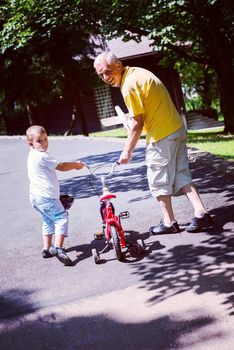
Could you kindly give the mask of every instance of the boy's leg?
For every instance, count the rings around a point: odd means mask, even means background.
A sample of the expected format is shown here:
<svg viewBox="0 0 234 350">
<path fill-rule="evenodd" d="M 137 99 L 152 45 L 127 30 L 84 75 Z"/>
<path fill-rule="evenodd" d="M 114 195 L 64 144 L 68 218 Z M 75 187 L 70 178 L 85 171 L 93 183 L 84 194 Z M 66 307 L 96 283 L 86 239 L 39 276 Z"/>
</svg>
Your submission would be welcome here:
<svg viewBox="0 0 234 350">
<path fill-rule="evenodd" d="M 52 234 L 47 234 L 49 235 L 43 235 L 43 242 L 44 248 L 45 250 L 49 250 L 49 249 L 52 245 Z"/>
<path fill-rule="evenodd" d="M 41 252 L 43 258 L 48 258 L 52 257 L 52 255 L 49 251 L 50 246 L 51 248 L 52 242 L 52 234 L 54 234 L 49 232 L 54 232 L 54 228 L 53 223 L 50 218 L 46 215 L 46 211 L 48 211 L 50 207 L 50 200 L 48 199 L 33 195 L 30 195 L 30 198 L 31 204 L 33 208 L 34 209 L 41 214 L 43 221 L 42 226 L 43 244 L 43 248 Z"/>
<path fill-rule="evenodd" d="M 55 256 L 63 263 L 66 265 L 72 265 L 72 261 L 70 259 L 67 255 L 63 246 L 66 235 L 67 237 L 68 227 L 68 215 L 63 206 L 60 200 L 54 200 L 53 205 L 53 215 L 51 215 L 51 220 L 52 218 L 55 228 L 55 246 L 50 248 L 50 253 Z"/>
<path fill-rule="evenodd" d="M 55 237 L 55 247 L 59 247 L 62 248 L 64 243 L 65 237 L 63 234 L 56 234 Z"/>
<path fill-rule="evenodd" d="M 43 248 L 41 253 L 43 258 L 49 258 L 53 256 L 50 252 L 49 250 L 52 244 L 52 234 L 43 234 L 43 244 L 44 248 Z"/>
</svg>

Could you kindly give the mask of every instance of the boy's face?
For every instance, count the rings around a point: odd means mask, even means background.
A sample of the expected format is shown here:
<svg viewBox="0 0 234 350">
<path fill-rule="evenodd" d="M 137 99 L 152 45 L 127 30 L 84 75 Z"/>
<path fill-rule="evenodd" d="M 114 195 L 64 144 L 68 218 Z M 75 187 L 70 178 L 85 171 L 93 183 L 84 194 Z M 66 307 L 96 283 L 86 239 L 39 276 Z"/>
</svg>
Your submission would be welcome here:
<svg viewBox="0 0 234 350">
<path fill-rule="evenodd" d="M 43 133 L 39 134 L 35 134 L 32 142 L 31 146 L 35 149 L 42 152 L 46 152 L 48 148 L 48 138 L 47 133 Z"/>
</svg>

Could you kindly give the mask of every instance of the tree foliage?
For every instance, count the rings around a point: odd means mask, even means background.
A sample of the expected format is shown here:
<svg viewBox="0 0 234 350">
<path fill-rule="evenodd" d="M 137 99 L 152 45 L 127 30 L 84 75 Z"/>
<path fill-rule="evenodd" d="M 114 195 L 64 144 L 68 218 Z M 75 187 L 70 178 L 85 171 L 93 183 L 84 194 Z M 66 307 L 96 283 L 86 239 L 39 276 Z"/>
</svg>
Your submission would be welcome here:
<svg viewBox="0 0 234 350">
<path fill-rule="evenodd" d="M 87 69 L 92 65 L 89 56 L 93 54 L 96 46 L 91 37 L 91 32 L 94 39 L 99 32 L 99 25 L 96 20 L 95 14 L 90 7 L 88 12 L 85 1 L 69 0 L 65 2 L 60 0 L 5 0 L 0 9 L 0 42 L 1 58 L 0 67 L 2 79 L 1 89 L 7 105 L 12 105 L 13 101 L 17 101 L 23 106 L 40 106 L 51 101 L 61 95 L 75 104 L 78 98 L 91 83 L 89 78 L 90 72 L 86 77 Z"/>
<path fill-rule="evenodd" d="M 140 42 L 142 36 L 146 35 L 153 40 L 154 50 L 161 51 L 171 64 L 185 66 L 184 62 L 196 62 L 201 68 L 197 69 L 196 76 L 202 70 L 212 77 L 217 77 L 221 107 L 224 117 L 226 131 L 234 132 L 234 95 L 232 84 L 234 79 L 233 56 L 233 38 L 234 0 L 94 0 L 2 0 L 0 6 L 0 70 L 1 78 L 0 95 L 10 106 L 13 100 L 23 104 L 40 105 L 50 101 L 56 96 L 62 95 L 76 103 L 90 83 L 89 79 L 90 73 L 89 69 L 91 62 L 89 58 L 100 43 L 92 39 L 101 33 L 105 38 L 121 37 L 125 40 L 134 39 Z"/>
</svg>

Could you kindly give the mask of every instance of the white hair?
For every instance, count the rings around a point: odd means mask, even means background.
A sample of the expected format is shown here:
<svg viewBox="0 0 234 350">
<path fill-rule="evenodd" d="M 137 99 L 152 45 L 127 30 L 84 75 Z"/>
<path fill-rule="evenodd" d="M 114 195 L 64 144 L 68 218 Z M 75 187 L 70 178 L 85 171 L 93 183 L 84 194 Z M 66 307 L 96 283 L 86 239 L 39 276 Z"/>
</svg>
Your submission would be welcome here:
<svg viewBox="0 0 234 350">
<path fill-rule="evenodd" d="M 99 65 L 101 61 L 105 61 L 109 64 L 107 65 L 113 64 L 119 62 L 119 60 L 114 54 L 109 51 L 106 51 L 100 54 L 95 58 L 93 66 L 94 66 L 94 68 L 98 65 Z"/>
</svg>

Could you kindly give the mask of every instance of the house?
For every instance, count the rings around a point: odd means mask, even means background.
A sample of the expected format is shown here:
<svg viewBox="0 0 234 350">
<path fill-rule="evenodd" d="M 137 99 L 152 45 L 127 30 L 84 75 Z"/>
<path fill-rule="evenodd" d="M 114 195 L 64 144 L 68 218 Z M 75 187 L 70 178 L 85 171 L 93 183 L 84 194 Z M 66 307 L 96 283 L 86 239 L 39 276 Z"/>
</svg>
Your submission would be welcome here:
<svg viewBox="0 0 234 350">
<path fill-rule="evenodd" d="M 179 77 L 176 71 L 170 67 L 166 68 L 160 65 L 161 56 L 153 50 L 149 40 L 145 36 L 140 44 L 132 40 L 124 43 L 120 38 L 111 40 L 107 42 L 107 48 L 120 58 L 124 65 L 143 67 L 153 72 L 167 87 L 176 107 L 179 112 L 184 108 L 184 101 Z M 80 106 L 80 110 L 84 118 L 88 133 L 103 130 L 100 121 L 103 118 L 107 118 L 116 115 L 114 106 L 119 105 L 123 111 L 127 111 L 119 89 L 110 86 L 101 82 L 101 83 L 82 98 Z M 45 112 L 46 128 L 49 134 L 63 134 L 69 129 L 72 119 L 73 110 L 72 105 L 66 102 L 62 99 L 45 107 Z M 24 134 L 28 124 L 28 117 L 24 114 L 20 114 L 18 118 L 14 118 L 13 120 L 9 120 L 6 126 L 8 134 Z M 72 129 L 72 134 L 82 134 L 82 127 L 79 119 L 76 120 Z"/>
</svg>

